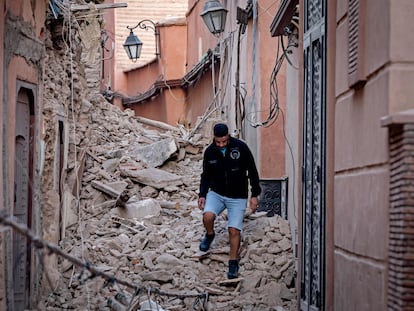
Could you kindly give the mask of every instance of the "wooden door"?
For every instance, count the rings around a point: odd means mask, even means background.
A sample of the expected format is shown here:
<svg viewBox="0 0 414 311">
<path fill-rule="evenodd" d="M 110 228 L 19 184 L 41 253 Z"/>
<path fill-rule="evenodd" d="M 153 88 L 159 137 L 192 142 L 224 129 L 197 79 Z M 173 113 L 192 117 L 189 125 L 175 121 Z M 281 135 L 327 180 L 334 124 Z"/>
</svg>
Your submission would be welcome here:
<svg viewBox="0 0 414 311">
<path fill-rule="evenodd" d="M 15 149 L 14 166 L 14 205 L 13 216 L 18 222 L 30 227 L 31 209 L 31 193 L 30 189 L 31 175 L 31 142 L 33 134 L 31 130 L 30 96 L 30 91 L 22 88 L 18 95 L 16 107 Z M 30 245 L 25 236 L 13 231 L 13 291 L 14 311 L 23 310 L 27 308 L 29 303 L 30 273 Z"/>
</svg>

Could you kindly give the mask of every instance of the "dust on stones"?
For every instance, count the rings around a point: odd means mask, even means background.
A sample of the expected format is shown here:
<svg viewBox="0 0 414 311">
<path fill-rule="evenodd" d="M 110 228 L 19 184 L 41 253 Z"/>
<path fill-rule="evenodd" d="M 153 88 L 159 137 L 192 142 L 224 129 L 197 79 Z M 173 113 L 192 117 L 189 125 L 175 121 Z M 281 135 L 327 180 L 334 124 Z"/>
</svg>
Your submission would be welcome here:
<svg viewBox="0 0 414 311">
<path fill-rule="evenodd" d="M 53 260 L 45 270 L 52 282 L 39 306 L 38 310 L 151 310 L 144 306 L 152 301 L 152 310 L 296 310 L 296 292 L 294 286 L 294 260 L 288 223 L 278 216 L 268 217 L 257 213 L 246 217 L 240 261 L 240 279 L 229 283 L 226 279 L 228 255 L 228 240 L 225 215 L 220 216 L 216 224 L 216 238 L 208 256 L 201 256 L 197 248 L 204 233 L 201 212 L 196 206 L 203 149 L 211 140 L 210 136 L 212 120 L 196 124 L 194 132 L 179 126 L 175 127 L 138 117 L 130 110 L 121 111 L 109 103 L 98 91 L 101 74 L 101 54 L 94 39 L 100 39 L 101 26 L 94 21 L 89 21 L 73 34 L 82 44 L 74 44 L 71 51 L 60 39 L 61 47 L 57 50 L 52 36 L 46 36 L 46 46 L 43 96 L 45 167 L 42 176 L 44 202 L 42 206 L 44 221 L 50 213 L 50 222 L 44 222 L 43 238 L 49 241 L 59 240 L 60 247 L 69 254 L 115 277 L 114 282 L 109 284 L 99 277 L 94 277 L 87 271 L 62 258 L 57 259 L 57 276 L 54 271 Z M 61 186 L 55 180 L 54 167 L 58 138 L 56 120 L 62 120 L 64 127 L 63 135 L 68 141 L 68 156 L 63 185 L 64 198 L 59 198 L 56 190 Z M 177 296 L 165 296 L 140 292 L 138 296 L 129 288 L 119 284 L 115 280 L 124 280 L 149 289 L 158 289 L 168 293 L 185 294 L 207 293 L 204 307 L 193 298 L 181 298 Z M 56 210 L 60 203 L 60 219 Z M 90 19 L 95 19 L 96 14 L 90 14 Z"/>
<path fill-rule="evenodd" d="M 61 275 L 58 288 L 46 297 L 42 303 L 45 310 L 66 309 L 114 310 L 296 310 L 296 294 L 294 280 L 294 260 L 288 223 L 278 216 L 268 217 L 262 213 L 253 214 L 245 217 L 240 265 L 240 278 L 230 282 L 226 280 L 228 256 L 228 236 L 226 228 L 226 215 L 221 215 L 216 222 L 216 238 L 208 255 L 201 255 L 197 247 L 204 232 L 202 224 L 202 213 L 197 207 L 197 194 L 202 164 L 202 154 L 211 137 L 191 133 L 182 127 L 173 127 L 136 117 L 128 110 L 122 112 L 110 104 L 103 102 L 92 110 L 89 148 L 84 152 L 84 167 L 81 176 L 78 199 L 74 196 L 64 212 L 63 223 L 65 228 L 60 245 L 66 252 L 81 259 L 115 277 L 114 284 L 108 284 L 101 278 L 92 276 L 67 260 L 59 259 L 58 270 Z M 130 288 L 117 284 L 116 279 L 128 280 L 141 287 L 179 294 L 208 293 L 204 306 L 197 299 L 158 295 L 154 293 L 143 292 L 136 295 Z M 116 205 L 121 193 L 125 194 L 123 205 Z M 204 128 L 210 128 L 213 119 L 204 123 Z M 144 307 L 152 301 L 152 307 Z"/>
</svg>

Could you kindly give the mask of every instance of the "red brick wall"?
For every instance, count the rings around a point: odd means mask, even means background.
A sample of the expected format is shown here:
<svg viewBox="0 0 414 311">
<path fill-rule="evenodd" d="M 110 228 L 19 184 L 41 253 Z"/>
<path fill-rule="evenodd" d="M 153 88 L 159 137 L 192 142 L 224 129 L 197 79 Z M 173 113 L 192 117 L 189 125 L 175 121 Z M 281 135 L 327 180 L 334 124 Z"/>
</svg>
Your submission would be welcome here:
<svg viewBox="0 0 414 311">
<path fill-rule="evenodd" d="M 388 299 L 388 310 L 414 310 L 414 199 L 414 124 L 406 124 L 390 128 L 390 168 L 391 172 L 390 187 L 390 217 L 389 260 Z"/>
</svg>

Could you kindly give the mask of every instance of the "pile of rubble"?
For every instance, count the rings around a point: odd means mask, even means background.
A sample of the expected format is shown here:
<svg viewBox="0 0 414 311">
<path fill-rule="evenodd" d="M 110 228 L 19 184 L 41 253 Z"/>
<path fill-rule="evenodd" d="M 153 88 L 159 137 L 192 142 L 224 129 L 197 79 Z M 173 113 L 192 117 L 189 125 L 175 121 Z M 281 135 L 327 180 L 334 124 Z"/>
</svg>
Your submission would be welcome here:
<svg viewBox="0 0 414 311">
<path fill-rule="evenodd" d="M 201 253 L 198 247 L 205 230 L 202 225 L 202 213 L 197 207 L 197 196 L 204 147 L 212 140 L 209 134 L 213 120 L 205 121 L 195 135 L 182 127 L 173 127 L 162 123 L 135 117 L 131 111 L 122 112 L 107 103 L 93 110 L 91 117 L 89 145 L 87 149 L 78 151 L 79 159 L 73 169 L 74 177 L 80 180 L 79 186 L 74 189 L 71 207 L 64 211 L 62 217 L 64 228 L 60 245 L 65 252 L 114 277 L 110 280 L 92 275 L 86 267 L 78 267 L 71 260 L 59 259 L 60 282 L 44 300 L 42 308 L 46 310 L 66 309 L 93 310 L 296 310 L 296 294 L 293 269 L 294 263 L 289 224 L 278 216 L 268 217 L 264 213 L 246 214 L 244 226 L 240 265 L 239 279 L 226 280 L 228 257 L 228 238 L 225 213 L 216 222 L 216 238 L 209 253 Z M 135 284 L 135 288 L 123 285 L 120 279 Z"/>
</svg>

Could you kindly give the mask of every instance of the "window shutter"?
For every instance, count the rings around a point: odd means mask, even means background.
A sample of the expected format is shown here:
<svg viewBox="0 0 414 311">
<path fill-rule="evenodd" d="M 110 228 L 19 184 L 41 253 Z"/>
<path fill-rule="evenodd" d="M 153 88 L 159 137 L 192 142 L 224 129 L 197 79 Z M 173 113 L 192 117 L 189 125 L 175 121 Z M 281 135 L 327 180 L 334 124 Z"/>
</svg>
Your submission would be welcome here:
<svg viewBox="0 0 414 311">
<path fill-rule="evenodd" d="M 349 5 L 348 18 L 349 22 L 348 37 L 349 42 L 348 49 L 348 76 L 349 86 L 352 88 L 360 88 L 366 83 L 365 63 L 365 59 L 364 55 L 365 51 L 365 26 L 364 21 L 366 1 L 364 0 L 349 0 Z"/>
</svg>

